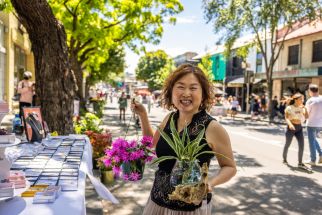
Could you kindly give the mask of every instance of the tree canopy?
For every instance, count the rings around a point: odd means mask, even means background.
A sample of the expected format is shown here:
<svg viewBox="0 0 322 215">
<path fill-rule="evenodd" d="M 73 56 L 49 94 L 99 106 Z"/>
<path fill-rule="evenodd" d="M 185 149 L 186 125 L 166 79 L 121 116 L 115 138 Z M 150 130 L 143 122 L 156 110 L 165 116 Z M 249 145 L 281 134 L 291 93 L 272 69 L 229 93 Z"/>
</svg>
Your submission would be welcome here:
<svg viewBox="0 0 322 215">
<path fill-rule="evenodd" d="M 124 44 L 128 46 L 133 50 L 138 52 L 144 43 L 158 43 L 163 32 L 162 24 L 167 21 L 174 23 L 175 19 L 173 16 L 183 10 L 179 0 L 152 0 L 148 1 L 144 0 L 131 1 L 125 0 L 115 0 L 111 1 L 103 0 L 93 0 L 89 1 L 75 0 L 48 0 L 57 18 L 64 24 L 67 34 L 70 58 L 72 62 L 72 66 L 76 73 L 80 73 L 85 68 L 89 71 L 100 71 L 100 64 L 108 62 L 110 49 L 121 46 Z M 76 76 L 81 79 L 81 75 Z"/>
<path fill-rule="evenodd" d="M 170 72 L 174 69 L 174 65 L 172 59 L 162 50 L 158 50 L 156 51 L 148 52 L 143 56 L 140 58 L 137 67 L 135 71 L 136 72 L 136 76 L 138 80 L 142 80 L 148 83 L 149 88 L 153 90 L 161 88 L 164 82 L 164 81 L 168 76 Z"/>
</svg>

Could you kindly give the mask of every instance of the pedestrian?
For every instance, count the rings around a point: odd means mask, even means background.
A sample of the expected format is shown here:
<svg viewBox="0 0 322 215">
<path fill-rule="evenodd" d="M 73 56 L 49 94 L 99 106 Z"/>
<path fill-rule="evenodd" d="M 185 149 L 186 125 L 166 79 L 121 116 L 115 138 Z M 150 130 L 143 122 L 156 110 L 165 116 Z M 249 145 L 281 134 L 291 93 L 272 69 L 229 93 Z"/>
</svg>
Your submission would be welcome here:
<svg viewBox="0 0 322 215">
<path fill-rule="evenodd" d="M 213 99 L 211 85 L 206 77 L 200 68 L 189 64 L 183 64 L 176 69 L 168 78 L 165 83 L 162 93 L 162 105 L 169 110 L 175 110 L 166 116 L 160 126 L 161 129 L 170 136 L 170 118 L 173 117 L 178 131 L 182 132 L 183 128 L 187 125 L 188 133 L 191 140 L 195 139 L 202 128 L 206 129 L 204 137 L 200 144 L 206 143 L 207 145 L 201 151 L 213 150 L 224 155 L 229 158 L 220 157 L 216 157 L 220 167 L 218 174 L 208 180 L 208 188 L 209 192 L 219 185 L 224 183 L 231 179 L 236 173 L 236 168 L 228 134 L 222 126 L 205 111 L 211 108 Z M 207 194 L 207 204 L 201 205 L 188 204 L 181 201 L 169 200 L 168 195 L 174 191 L 174 187 L 170 183 L 170 174 L 175 164 L 175 160 L 167 160 L 160 163 L 155 174 L 155 178 L 150 197 L 144 210 L 143 215 L 151 214 L 174 215 L 184 214 L 197 215 L 206 215 L 211 214 L 211 193 Z M 146 110 L 142 104 L 136 102 L 132 105 L 133 111 L 140 115 L 143 135 L 153 136 L 153 143 L 156 148 L 156 154 L 158 157 L 167 155 L 176 156 L 172 149 L 158 131 L 154 132 L 149 122 Z M 214 155 L 210 154 L 204 154 L 197 157 L 200 165 L 206 162 L 209 164 Z"/>
<path fill-rule="evenodd" d="M 19 95 L 20 93 L 19 106 L 19 113 L 20 117 L 23 117 L 23 107 L 30 107 L 32 104 L 34 91 L 33 88 L 33 82 L 29 81 L 32 77 L 32 73 L 28 71 L 25 71 L 23 74 L 23 80 L 21 80 L 18 84 L 17 91 Z"/>
<path fill-rule="evenodd" d="M 251 112 L 251 120 L 253 120 L 256 116 L 258 121 L 259 118 L 260 106 L 259 102 L 257 98 L 254 98 L 254 100 L 252 108 L 253 108 Z"/>
<path fill-rule="evenodd" d="M 277 116 L 278 108 L 278 103 L 277 96 L 274 96 L 274 97 L 271 103 L 271 107 L 270 105 L 271 108 L 270 121 L 273 121 L 276 116 Z"/>
<path fill-rule="evenodd" d="M 306 107 L 308 112 L 307 127 L 308 136 L 310 151 L 310 159 L 309 164 L 311 165 L 315 165 L 316 163 L 316 151 L 319 155 L 319 158 L 318 163 L 322 163 L 322 151 L 319 143 L 317 139 L 317 136 L 318 132 L 322 131 L 322 96 L 319 95 L 319 91 L 318 86 L 314 84 L 310 84 L 309 87 L 309 93 L 310 97 L 307 101 L 306 103 Z"/>
<path fill-rule="evenodd" d="M 283 152 L 283 163 L 288 165 L 287 158 L 288 149 L 291 143 L 294 136 L 296 137 L 298 144 L 298 167 L 301 168 L 306 168 L 302 161 L 304 148 L 304 139 L 303 132 L 302 123 L 308 116 L 307 110 L 303 104 L 303 95 L 299 93 L 297 93 L 292 96 L 292 99 L 289 106 L 285 109 L 285 118 L 287 125 L 287 129 L 285 134 L 286 138 L 286 140 Z"/>
<path fill-rule="evenodd" d="M 261 112 L 263 116 L 266 114 L 267 104 L 266 106 L 267 101 L 266 103 L 266 99 L 265 95 L 262 95 L 260 101 Z"/>
<path fill-rule="evenodd" d="M 125 113 L 127 106 L 127 98 L 125 94 L 125 92 L 122 92 L 120 97 L 119 98 L 118 102 L 119 106 L 120 113 L 119 118 L 120 122 L 121 121 L 123 117 L 124 122 L 125 120 Z"/>
<path fill-rule="evenodd" d="M 237 111 L 239 107 L 239 103 L 236 97 L 234 95 L 233 97 L 233 101 L 232 99 L 230 106 L 231 104 L 231 111 L 230 115 L 231 113 L 231 117 L 234 121 L 235 116 L 237 115 Z"/>
</svg>

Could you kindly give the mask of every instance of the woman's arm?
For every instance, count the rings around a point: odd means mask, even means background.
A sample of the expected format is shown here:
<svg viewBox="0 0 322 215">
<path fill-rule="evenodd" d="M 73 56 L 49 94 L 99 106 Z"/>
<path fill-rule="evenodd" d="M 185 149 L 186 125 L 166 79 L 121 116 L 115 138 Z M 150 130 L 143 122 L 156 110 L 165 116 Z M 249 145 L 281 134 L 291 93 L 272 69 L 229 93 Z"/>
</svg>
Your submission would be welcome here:
<svg viewBox="0 0 322 215">
<path fill-rule="evenodd" d="M 225 129 L 216 121 L 212 121 L 209 125 L 206 131 L 206 139 L 208 143 L 214 152 L 219 153 L 216 156 L 219 164 L 221 168 L 218 174 L 214 177 L 209 179 L 209 183 L 208 181 L 210 191 L 216 186 L 224 183 L 230 180 L 237 172 L 236 168 L 236 164 L 234 160 L 233 154 L 229 137 Z"/>
<path fill-rule="evenodd" d="M 140 116 L 142 133 L 145 136 L 152 136 L 153 138 L 153 147 L 155 147 L 160 137 L 160 134 L 158 130 L 154 131 L 151 126 L 149 121 L 147 112 L 144 106 L 140 103 L 136 101 L 135 101 L 131 103 L 131 108 L 135 114 L 138 114 L 139 118 Z M 160 125 L 160 129 L 164 129 L 166 123 L 170 115 L 169 113 L 163 120 Z"/>
</svg>

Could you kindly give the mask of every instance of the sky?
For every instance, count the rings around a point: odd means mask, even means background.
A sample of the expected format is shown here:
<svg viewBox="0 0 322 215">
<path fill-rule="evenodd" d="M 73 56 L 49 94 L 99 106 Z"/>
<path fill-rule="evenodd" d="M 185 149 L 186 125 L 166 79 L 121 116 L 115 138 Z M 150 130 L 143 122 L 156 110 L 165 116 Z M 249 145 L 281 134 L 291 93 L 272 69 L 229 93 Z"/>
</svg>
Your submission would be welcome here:
<svg viewBox="0 0 322 215">
<path fill-rule="evenodd" d="M 181 0 L 182 5 L 184 6 L 184 10 L 175 17 L 177 17 L 177 21 L 175 25 L 165 24 L 164 27 L 164 31 L 161 42 L 157 45 L 146 44 L 146 51 L 155 51 L 159 49 L 163 50 L 172 57 L 185 53 L 187 51 L 197 52 L 199 54 L 204 53 L 208 49 L 213 48 L 218 39 L 213 31 L 212 23 L 207 24 L 205 19 L 201 0 Z M 130 50 L 126 48 L 126 58 L 127 66 L 126 73 L 130 73 L 134 74 L 135 69 L 140 56 L 134 53 Z"/>
</svg>

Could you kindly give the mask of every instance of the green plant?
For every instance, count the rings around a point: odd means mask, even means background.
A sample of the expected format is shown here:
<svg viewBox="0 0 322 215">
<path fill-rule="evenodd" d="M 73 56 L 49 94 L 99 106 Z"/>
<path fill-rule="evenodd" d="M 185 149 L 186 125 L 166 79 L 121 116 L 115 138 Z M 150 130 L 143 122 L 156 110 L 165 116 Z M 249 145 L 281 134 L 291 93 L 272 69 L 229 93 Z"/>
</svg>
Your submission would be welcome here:
<svg viewBox="0 0 322 215">
<path fill-rule="evenodd" d="M 187 126 L 184 127 L 183 134 L 181 138 L 180 137 L 179 133 L 176 129 L 173 118 L 172 116 L 170 122 L 170 127 L 172 138 L 159 128 L 158 129 L 161 135 L 169 145 L 174 151 L 176 153 L 177 157 L 173 156 L 163 156 L 153 160 L 152 164 L 156 164 L 166 160 L 173 159 L 180 161 L 194 162 L 197 158 L 199 156 L 203 154 L 217 154 L 225 157 L 227 157 L 223 155 L 212 151 L 204 151 L 200 152 L 207 144 L 205 143 L 200 145 L 200 142 L 203 138 L 205 132 L 205 128 L 203 128 L 195 139 L 191 141 L 189 137 Z"/>
<path fill-rule="evenodd" d="M 102 129 L 98 127 L 101 125 L 102 120 L 95 115 L 96 114 L 91 113 L 87 112 L 84 117 L 80 117 L 79 119 L 75 120 L 74 125 L 75 133 L 78 134 L 83 134 L 87 131 L 92 131 L 97 133 L 101 133 L 102 131 Z"/>
</svg>

